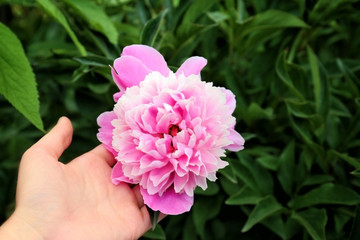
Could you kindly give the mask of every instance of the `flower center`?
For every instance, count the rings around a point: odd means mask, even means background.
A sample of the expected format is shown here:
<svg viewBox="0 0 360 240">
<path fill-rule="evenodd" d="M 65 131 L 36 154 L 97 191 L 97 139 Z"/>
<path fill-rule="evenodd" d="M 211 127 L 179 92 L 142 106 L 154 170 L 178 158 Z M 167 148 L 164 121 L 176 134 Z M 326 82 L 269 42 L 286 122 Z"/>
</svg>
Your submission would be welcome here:
<svg viewBox="0 0 360 240">
<path fill-rule="evenodd" d="M 173 137 L 175 137 L 181 129 L 176 125 L 173 125 L 173 124 L 169 126 L 169 133 L 168 131 L 169 135 L 171 135 Z"/>
</svg>

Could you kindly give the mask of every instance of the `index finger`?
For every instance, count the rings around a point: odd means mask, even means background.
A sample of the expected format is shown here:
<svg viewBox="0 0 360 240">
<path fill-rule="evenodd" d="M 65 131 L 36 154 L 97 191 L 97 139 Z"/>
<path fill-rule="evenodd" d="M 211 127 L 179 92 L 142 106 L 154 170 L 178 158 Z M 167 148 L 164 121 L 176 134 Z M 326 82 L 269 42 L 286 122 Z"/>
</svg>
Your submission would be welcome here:
<svg viewBox="0 0 360 240">
<path fill-rule="evenodd" d="M 65 117 L 61 117 L 58 121 L 56 125 L 44 136 L 24 153 L 24 156 L 30 156 L 28 155 L 44 158 L 46 157 L 58 160 L 64 151 L 70 145 L 72 138 L 73 130 L 72 125 L 69 119 Z"/>
</svg>

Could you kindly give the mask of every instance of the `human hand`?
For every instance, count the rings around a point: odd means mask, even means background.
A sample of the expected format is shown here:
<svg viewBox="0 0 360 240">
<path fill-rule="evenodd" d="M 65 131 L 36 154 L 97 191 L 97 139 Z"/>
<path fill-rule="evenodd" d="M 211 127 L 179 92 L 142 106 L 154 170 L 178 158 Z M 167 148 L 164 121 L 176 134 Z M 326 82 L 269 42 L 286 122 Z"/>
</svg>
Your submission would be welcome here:
<svg viewBox="0 0 360 240">
<path fill-rule="evenodd" d="M 9 219 L 0 229 L 0 238 L 13 239 L 103 239 L 137 239 L 150 228 L 149 215 L 141 197 L 138 187 L 130 188 L 128 184 L 122 183 L 116 186 L 110 182 L 111 169 L 117 160 L 101 145 L 73 160 L 66 165 L 58 161 L 62 153 L 71 143 L 73 129 L 69 119 L 62 117 L 51 131 L 25 152 L 20 163 L 16 199 L 16 208 L 13 214 Z"/>
</svg>

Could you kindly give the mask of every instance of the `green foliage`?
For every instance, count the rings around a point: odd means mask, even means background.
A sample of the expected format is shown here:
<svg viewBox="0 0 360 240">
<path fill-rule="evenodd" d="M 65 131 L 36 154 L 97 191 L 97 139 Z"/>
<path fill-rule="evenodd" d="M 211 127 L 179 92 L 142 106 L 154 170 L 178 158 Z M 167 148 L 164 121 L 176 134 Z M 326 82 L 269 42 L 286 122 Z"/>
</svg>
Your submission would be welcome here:
<svg viewBox="0 0 360 240">
<path fill-rule="evenodd" d="M 360 178 L 360 61 L 358 52 L 360 29 L 360 1 L 356 0 L 309 0 L 280 1 L 240 0 L 210 1 L 206 0 L 95 1 L 23 0 L 19 1 L 0 1 L 0 54 L 0 94 L 0 113 L 2 117 L 0 121 L 0 219 L 5 220 L 13 210 L 17 167 L 22 153 L 42 135 L 30 122 L 40 129 L 51 127 L 62 114 L 70 117 L 75 128 L 73 144 L 63 155 L 62 161 L 67 161 L 99 144 L 95 136 L 97 132 L 96 119 L 100 113 L 111 109 L 113 105 L 112 94 L 117 92 L 108 67 L 126 45 L 141 43 L 152 46 L 159 50 L 174 70 L 188 57 L 198 55 L 208 59 L 208 64 L 202 72 L 202 79 L 230 89 L 236 94 L 237 106 L 234 114 L 238 122 L 236 128 L 246 139 L 245 149 L 238 153 L 228 153 L 229 166 L 219 171 L 216 183 L 209 183 L 206 191 L 196 188 L 195 203 L 190 213 L 165 218 L 155 230 L 144 235 L 144 239 L 257 239 L 328 239 L 333 240 L 358 239 L 360 218 Z M 19 114 L 8 102 L 9 100 L 24 117 Z"/>
<path fill-rule="evenodd" d="M 34 124 L 38 129 L 43 131 L 43 124 L 39 112 L 39 106 L 38 93 L 36 87 L 36 83 L 33 71 L 27 59 L 21 44 L 17 37 L 11 32 L 11 30 L 4 25 L 0 23 L 0 56 L 1 54 L 0 63 L 0 93 L 4 95 L 7 100 L 20 112 Z"/>
</svg>

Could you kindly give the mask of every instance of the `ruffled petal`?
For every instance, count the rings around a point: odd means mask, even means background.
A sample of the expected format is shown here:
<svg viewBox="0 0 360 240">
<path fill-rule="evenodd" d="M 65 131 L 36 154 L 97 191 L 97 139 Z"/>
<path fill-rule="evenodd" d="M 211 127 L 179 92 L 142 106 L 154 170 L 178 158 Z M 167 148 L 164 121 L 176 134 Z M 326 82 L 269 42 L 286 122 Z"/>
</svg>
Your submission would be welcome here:
<svg viewBox="0 0 360 240">
<path fill-rule="evenodd" d="M 193 204 L 194 198 L 189 196 L 185 193 L 176 193 L 173 188 L 169 188 L 169 189 L 165 191 L 161 197 L 157 194 L 152 195 L 148 194 L 146 189 L 140 187 L 141 193 L 143 197 L 145 204 L 155 211 L 159 211 L 165 214 L 174 215 L 181 214 L 190 210 Z"/>
<path fill-rule="evenodd" d="M 229 114 L 232 114 L 234 111 L 236 107 L 236 103 L 235 96 L 230 90 L 224 88 L 220 88 L 223 93 L 225 94 L 226 98 L 226 105 L 229 106 Z"/>
<path fill-rule="evenodd" d="M 138 59 L 132 56 L 123 56 L 119 58 L 117 58 L 114 62 L 114 67 L 116 72 L 113 72 L 113 75 L 115 83 L 116 83 L 120 90 L 124 90 L 129 87 L 139 85 L 139 83 L 145 79 L 146 75 L 150 73 L 152 71 Z"/>
<path fill-rule="evenodd" d="M 116 185 L 117 185 L 122 182 L 131 183 L 129 184 L 134 184 L 134 181 L 125 176 L 122 169 L 122 164 L 119 162 L 117 162 L 113 168 L 112 171 L 112 177 L 111 175 L 112 183 Z"/>
<path fill-rule="evenodd" d="M 201 70 L 206 66 L 207 62 L 206 58 L 194 56 L 196 57 L 191 57 L 186 60 L 180 67 L 177 71 L 176 73 L 176 77 L 184 73 L 185 77 L 192 75 L 196 75 L 200 74 Z"/>
<path fill-rule="evenodd" d="M 108 112 L 105 112 L 100 115 L 97 119 L 97 123 L 100 127 L 99 131 L 97 135 L 98 140 L 103 143 L 107 150 L 108 149 L 115 157 L 118 153 L 113 149 L 112 144 L 113 133 L 114 127 L 111 123 L 112 120 L 116 118 L 116 114 L 112 111 Z"/>
<path fill-rule="evenodd" d="M 243 149 L 244 149 L 244 145 L 245 141 L 243 137 L 237 132 L 233 129 L 230 129 L 230 134 L 228 138 L 230 140 L 234 143 L 229 145 L 225 148 L 227 149 L 234 152 L 239 151 Z"/>
<path fill-rule="evenodd" d="M 131 56 L 136 58 L 142 62 L 146 67 L 152 71 L 156 71 L 160 72 L 163 76 L 167 77 L 169 75 L 170 71 L 164 58 L 158 51 L 151 47 L 143 45 L 131 45 L 129 46 L 128 46 L 123 49 L 122 56 Z"/>
</svg>

